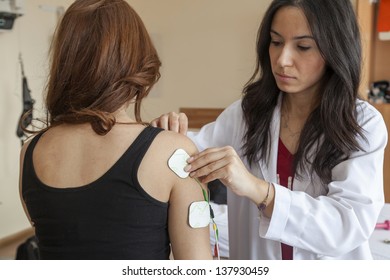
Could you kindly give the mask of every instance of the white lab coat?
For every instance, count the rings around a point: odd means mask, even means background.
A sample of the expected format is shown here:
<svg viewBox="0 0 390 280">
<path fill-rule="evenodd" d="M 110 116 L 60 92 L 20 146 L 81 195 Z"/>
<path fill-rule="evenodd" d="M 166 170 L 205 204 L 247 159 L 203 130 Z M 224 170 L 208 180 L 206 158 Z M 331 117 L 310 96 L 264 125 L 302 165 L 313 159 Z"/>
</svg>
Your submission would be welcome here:
<svg viewBox="0 0 390 280">
<path fill-rule="evenodd" d="M 228 190 L 228 208 L 230 259 L 281 259 L 281 250 L 280 241 L 293 246 L 293 258 L 298 260 L 319 259 L 372 259 L 368 240 L 374 229 L 379 214 L 384 204 L 383 179 L 383 170 L 384 150 L 387 143 L 387 130 L 381 114 L 366 101 L 357 101 L 358 109 L 358 122 L 364 130 L 368 142 L 359 141 L 365 151 L 354 152 L 351 157 L 335 166 L 332 171 L 332 183 L 323 186 L 316 174 L 310 180 L 310 174 L 305 174 L 303 179 L 293 179 L 294 192 L 278 184 L 276 170 L 280 121 L 281 97 L 277 105 L 271 126 L 271 147 L 270 160 L 268 165 L 261 161 L 250 168 L 243 154 L 242 148 L 245 125 L 240 101 L 236 101 L 221 114 L 216 121 L 203 127 L 199 132 L 189 132 L 188 136 L 194 141 L 200 150 L 210 147 L 220 147 L 228 145 L 234 147 L 246 166 L 256 176 L 274 184 L 275 188 L 275 200 L 272 218 L 261 217 L 255 204 L 245 197 L 239 197 Z"/>
</svg>

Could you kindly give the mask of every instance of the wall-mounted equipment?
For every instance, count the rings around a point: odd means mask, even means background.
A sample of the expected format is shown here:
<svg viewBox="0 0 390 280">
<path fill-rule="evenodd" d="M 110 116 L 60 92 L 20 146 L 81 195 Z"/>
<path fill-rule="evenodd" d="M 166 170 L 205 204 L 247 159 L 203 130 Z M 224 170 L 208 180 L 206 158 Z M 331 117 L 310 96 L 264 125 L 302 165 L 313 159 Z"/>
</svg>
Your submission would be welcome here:
<svg viewBox="0 0 390 280">
<path fill-rule="evenodd" d="M 16 18 L 23 15 L 24 11 L 23 6 L 24 8 L 24 0 L 0 0 L 0 30 L 9 30 L 13 28 L 14 22 Z"/>
<path fill-rule="evenodd" d="M 21 139 L 21 143 L 23 146 L 24 140 L 28 137 L 23 129 L 24 128 L 28 128 L 28 126 L 32 123 L 33 117 L 33 106 L 35 102 L 35 101 L 31 96 L 31 91 L 29 88 L 28 84 L 27 79 L 24 72 L 24 67 L 22 57 L 20 53 L 19 58 L 19 59 L 21 67 L 22 79 L 22 87 L 23 107 L 22 114 L 21 114 L 17 127 L 17 133 L 16 131 L 17 136 Z"/>
</svg>

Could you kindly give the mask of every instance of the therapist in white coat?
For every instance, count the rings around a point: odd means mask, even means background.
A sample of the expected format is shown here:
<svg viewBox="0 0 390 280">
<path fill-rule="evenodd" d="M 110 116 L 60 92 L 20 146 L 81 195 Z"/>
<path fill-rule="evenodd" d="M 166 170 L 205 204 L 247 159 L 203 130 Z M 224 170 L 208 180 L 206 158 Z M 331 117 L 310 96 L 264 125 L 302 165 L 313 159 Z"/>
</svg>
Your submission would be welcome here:
<svg viewBox="0 0 390 280">
<path fill-rule="evenodd" d="M 245 87 L 242 99 L 229 106 L 214 123 L 206 125 L 197 133 L 187 133 L 202 152 L 191 157 L 186 168 L 192 177 L 196 177 L 205 183 L 219 178 L 228 188 L 229 249 L 231 259 L 372 259 L 368 240 L 373 231 L 380 211 L 384 204 L 383 181 L 383 164 L 384 150 L 387 143 L 387 132 L 382 116 L 368 103 L 358 98 L 361 69 L 361 50 L 359 30 L 350 0 L 274 0 L 265 14 L 259 30 L 257 45 L 258 62 L 255 73 Z M 186 133 L 187 121 L 185 116 L 169 113 L 153 121 L 152 125 Z"/>
</svg>

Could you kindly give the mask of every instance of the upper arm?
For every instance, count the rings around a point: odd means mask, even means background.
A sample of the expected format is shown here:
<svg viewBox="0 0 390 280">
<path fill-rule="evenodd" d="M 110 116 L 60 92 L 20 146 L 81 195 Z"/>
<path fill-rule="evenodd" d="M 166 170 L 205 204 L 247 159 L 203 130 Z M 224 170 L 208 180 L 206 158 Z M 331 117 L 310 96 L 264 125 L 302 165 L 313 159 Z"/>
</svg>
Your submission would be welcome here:
<svg viewBox="0 0 390 280">
<path fill-rule="evenodd" d="M 168 224 L 173 253 L 175 259 L 212 259 L 210 243 L 209 226 L 201 228 L 191 228 L 189 224 L 189 208 L 192 203 L 198 201 L 204 201 L 204 198 L 202 188 L 207 192 L 207 187 L 203 184 L 197 182 L 196 180 L 189 177 L 183 179 L 177 176 L 172 187 L 169 203 L 169 213 Z M 197 151 L 193 143 L 188 140 L 181 143 L 181 147 L 190 155 L 196 153 Z"/>
</svg>

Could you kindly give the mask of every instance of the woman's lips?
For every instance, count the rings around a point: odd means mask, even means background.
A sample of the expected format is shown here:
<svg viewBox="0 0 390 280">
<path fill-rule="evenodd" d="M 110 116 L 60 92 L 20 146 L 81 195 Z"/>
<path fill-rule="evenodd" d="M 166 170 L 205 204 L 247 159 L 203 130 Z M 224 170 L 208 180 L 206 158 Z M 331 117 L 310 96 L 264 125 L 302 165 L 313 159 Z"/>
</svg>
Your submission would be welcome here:
<svg viewBox="0 0 390 280">
<path fill-rule="evenodd" d="M 283 81 L 290 81 L 294 79 L 295 79 L 295 77 L 283 74 L 276 73 L 276 77 L 280 80 Z"/>
</svg>

